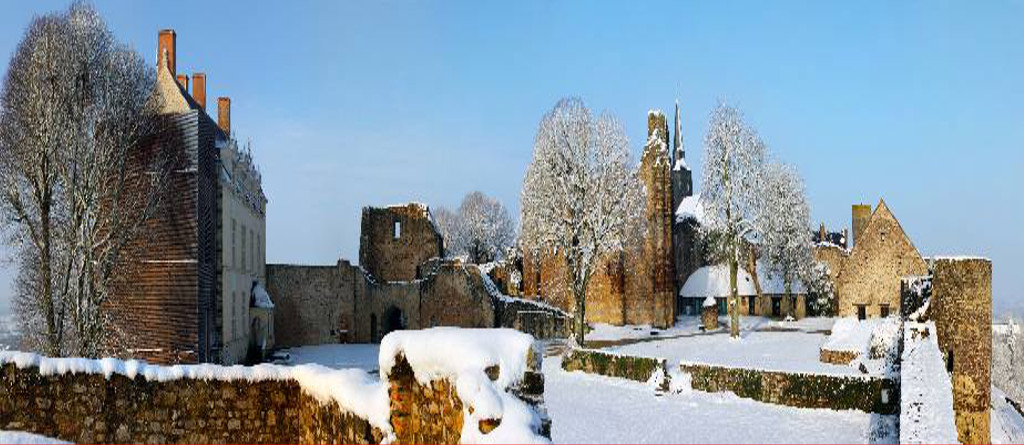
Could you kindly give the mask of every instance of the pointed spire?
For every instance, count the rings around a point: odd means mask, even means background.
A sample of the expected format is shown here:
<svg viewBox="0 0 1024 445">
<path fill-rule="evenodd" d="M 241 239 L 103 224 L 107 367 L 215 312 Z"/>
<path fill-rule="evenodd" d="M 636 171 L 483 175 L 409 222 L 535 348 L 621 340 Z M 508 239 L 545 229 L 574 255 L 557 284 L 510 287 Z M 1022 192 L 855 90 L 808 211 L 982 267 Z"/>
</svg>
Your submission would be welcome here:
<svg viewBox="0 0 1024 445">
<path fill-rule="evenodd" d="M 673 153 L 672 158 L 674 164 L 685 160 L 685 154 L 682 141 L 681 128 L 681 117 L 679 103 L 677 99 L 675 102 L 675 125 L 673 139 Z"/>
</svg>

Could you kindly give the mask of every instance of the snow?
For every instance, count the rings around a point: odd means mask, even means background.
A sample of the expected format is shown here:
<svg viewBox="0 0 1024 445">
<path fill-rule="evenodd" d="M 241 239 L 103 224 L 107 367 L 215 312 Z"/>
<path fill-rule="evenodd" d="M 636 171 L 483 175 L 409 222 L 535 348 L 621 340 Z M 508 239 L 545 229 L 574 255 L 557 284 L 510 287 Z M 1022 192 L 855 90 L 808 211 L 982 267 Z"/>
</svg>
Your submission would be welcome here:
<svg viewBox="0 0 1024 445">
<path fill-rule="evenodd" d="M 767 404 L 740 398 L 730 393 L 707 393 L 676 386 L 680 378 L 673 376 L 673 393 L 658 395 L 647 384 L 618 379 L 561 370 L 561 357 L 549 357 L 543 363 L 545 378 L 545 402 L 552 419 L 552 440 L 556 443 L 845 443 L 894 442 L 896 437 L 873 437 L 872 430 L 876 421 L 890 426 L 895 416 L 880 416 L 858 411 L 837 411 L 821 409 L 805 409 Z"/>
<path fill-rule="evenodd" d="M 371 373 L 377 372 L 379 359 L 378 360 L 379 344 L 326 344 L 322 345 L 306 346 L 287 349 L 282 351 L 290 356 L 289 365 L 317 364 L 336 369 L 343 369 L 352 368 L 361 369 Z"/>
<path fill-rule="evenodd" d="M 8 431 L 0 430 L 0 444 L 69 444 L 70 442 L 65 441 L 31 433 L 18 431 Z"/>
<path fill-rule="evenodd" d="M 991 422 L 990 426 L 991 440 L 992 444 L 1019 444 L 1024 443 L 1024 417 L 1011 405 L 1007 402 L 1005 393 L 994 386 L 991 391 Z"/>
<path fill-rule="evenodd" d="M 693 334 L 698 332 L 701 321 L 699 317 L 689 316 L 680 316 L 674 326 L 668 329 L 658 329 L 648 325 L 626 325 L 618 326 L 601 323 L 591 323 L 591 330 L 585 337 L 587 342 L 596 341 L 612 341 L 651 338 L 655 336 L 662 337 L 668 336 Z"/>
<path fill-rule="evenodd" d="M 250 367 L 240 366 L 224 366 L 207 364 L 166 366 L 152 365 L 137 360 L 66 358 L 49 358 L 30 353 L 18 352 L 0 352 L 0 364 L 13 363 L 19 368 L 37 367 L 42 376 L 66 374 L 101 374 L 108 378 L 115 373 L 133 379 L 140 377 L 149 381 L 163 382 L 181 379 L 234 381 L 241 380 L 252 382 L 270 380 L 294 380 L 309 394 L 323 402 L 334 401 L 343 409 L 370 422 L 374 426 L 390 435 L 390 404 L 386 386 L 360 369 L 334 370 L 320 365 L 308 364 L 293 367 L 265 364 Z"/>
<path fill-rule="evenodd" d="M 863 376 L 862 371 L 846 365 L 836 365 L 821 362 L 819 349 L 825 340 L 825 334 L 799 331 L 742 331 L 740 340 L 733 340 L 725 332 L 695 335 L 609 347 L 603 350 L 620 354 L 668 359 L 671 364 L 678 362 L 683 363 L 705 364 L 735 368 L 758 369 L 773 371 L 852 376 Z"/>
<path fill-rule="evenodd" d="M 680 290 L 680 297 L 703 298 L 708 296 L 719 297 L 725 297 L 730 295 L 730 273 L 727 265 L 714 265 L 701 268 L 692 273 Z M 737 270 L 737 290 L 739 296 L 752 296 L 757 294 L 750 274 L 741 268 Z"/>
<path fill-rule="evenodd" d="M 831 333 L 822 348 L 827 350 L 838 351 L 855 352 L 866 356 L 872 332 L 880 323 L 880 319 L 859 320 L 851 317 L 846 317 L 837 319 L 832 328 Z"/>
<path fill-rule="evenodd" d="M 258 283 L 254 286 L 253 293 L 255 300 L 255 307 L 260 308 L 268 309 L 272 309 L 275 307 L 273 302 L 270 296 L 262 284 Z"/>
<path fill-rule="evenodd" d="M 505 391 L 512 385 L 520 382 L 529 366 L 528 357 L 538 357 L 531 351 L 534 337 L 512 329 L 464 329 L 448 327 L 437 327 L 418 331 L 398 331 L 387 334 L 381 341 L 379 365 L 382 378 L 386 380 L 400 354 L 404 356 L 412 368 L 417 381 L 423 384 L 442 378 L 454 382 L 464 408 L 464 425 L 476 425 L 484 419 L 501 419 L 500 425 L 488 434 L 482 434 L 478 428 L 462 428 L 461 443 L 543 443 L 547 440 L 536 434 L 540 424 L 539 416 L 522 401 Z M 500 369 L 497 379 L 492 382 L 484 370 L 495 365 Z"/>
<path fill-rule="evenodd" d="M 717 301 L 714 297 L 709 295 L 704 301 L 702 305 L 704 307 L 714 307 L 717 305 Z"/>
<path fill-rule="evenodd" d="M 759 282 L 763 294 L 768 295 L 785 295 L 785 282 L 781 277 L 776 274 L 769 273 L 768 268 L 764 265 L 762 261 L 758 261 L 756 265 Z M 791 285 L 790 294 L 806 294 L 807 292 L 803 283 L 801 280 L 795 280 Z"/>
<path fill-rule="evenodd" d="M 906 322 L 904 334 L 904 348 L 902 360 L 900 436 L 900 443 L 958 443 L 953 406 L 952 384 L 946 371 L 942 355 L 937 342 L 937 332 L 933 322 L 922 323 Z"/>
<path fill-rule="evenodd" d="M 703 223 L 705 218 L 704 208 L 700 200 L 700 195 L 699 194 L 691 196 L 684 197 L 675 212 L 676 218 L 676 222 L 682 222 L 689 218 L 693 219 L 699 223 Z"/>
</svg>

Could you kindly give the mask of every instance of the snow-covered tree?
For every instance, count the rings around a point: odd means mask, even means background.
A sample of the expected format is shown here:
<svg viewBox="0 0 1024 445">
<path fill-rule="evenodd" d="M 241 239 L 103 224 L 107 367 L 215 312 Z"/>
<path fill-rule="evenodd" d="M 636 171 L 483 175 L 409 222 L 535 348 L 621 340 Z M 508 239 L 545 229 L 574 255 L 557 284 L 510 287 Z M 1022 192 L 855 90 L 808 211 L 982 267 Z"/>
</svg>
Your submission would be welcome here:
<svg viewBox="0 0 1024 445">
<path fill-rule="evenodd" d="M 764 169 L 763 192 L 759 194 L 762 202 L 758 205 L 759 218 L 762 232 L 760 247 L 761 259 L 766 266 L 768 274 L 783 279 L 786 297 L 790 297 L 793 283 L 799 281 L 807 284 L 814 265 L 810 227 L 810 211 L 805 195 L 804 185 L 795 168 L 776 162 L 770 162 Z"/>
<path fill-rule="evenodd" d="M 595 119 L 581 99 L 561 99 L 542 119 L 536 136 L 532 160 L 526 172 L 522 194 L 522 250 L 541 251 L 545 248 L 554 248 L 565 261 L 567 286 L 574 298 L 574 338 L 582 346 L 585 332 L 585 299 L 587 287 L 604 254 L 623 248 L 624 241 L 638 221 L 643 207 L 643 194 L 637 172 L 632 161 L 624 129 L 620 122 L 610 114 L 602 114 Z"/>
<path fill-rule="evenodd" d="M 731 336 L 739 337 L 739 300 L 737 288 L 737 274 L 748 242 L 757 242 L 764 233 L 762 208 L 765 178 L 764 168 L 767 148 L 754 129 L 745 122 L 739 109 L 721 103 L 711 114 L 710 125 L 705 140 L 705 149 L 703 179 L 704 188 L 700 198 L 705 210 L 705 223 L 701 228 L 702 236 L 720 237 L 720 244 L 724 249 L 729 268 L 731 293 L 728 303 Z"/>
<path fill-rule="evenodd" d="M 993 384 L 1015 400 L 1019 402 L 1024 402 L 1024 329 L 1011 317 L 1007 324 L 1006 329 L 1000 332 L 993 332 L 993 353 L 991 370 Z"/>
<path fill-rule="evenodd" d="M 503 259 L 505 252 L 515 243 L 516 235 L 515 223 L 507 210 L 501 202 L 478 191 L 467 193 L 456 213 L 442 207 L 434 216 L 441 229 L 447 249 L 453 256 L 466 256 L 470 263 L 480 264 Z"/>
<path fill-rule="evenodd" d="M 831 278 L 829 267 L 826 263 L 815 261 L 811 268 L 808 276 L 804 281 L 809 300 L 810 312 L 818 316 L 834 316 L 835 300 L 834 285 Z"/>
<path fill-rule="evenodd" d="M 99 14 L 87 4 L 74 2 L 67 12 L 44 15 L 34 19 L 14 54 L 0 94 L 0 215 L 4 220 L 7 238 L 19 261 L 16 310 L 31 347 L 53 356 L 66 355 L 97 356 L 110 340 L 109 317 L 104 308 L 114 280 L 130 262 L 129 241 L 136 236 L 156 205 L 159 187 L 168 172 L 166 159 L 156 149 L 139 170 L 131 167 L 139 143 L 154 132 L 158 124 L 157 105 L 151 100 L 155 75 L 143 58 L 125 45 L 115 41 Z"/>
</svg>

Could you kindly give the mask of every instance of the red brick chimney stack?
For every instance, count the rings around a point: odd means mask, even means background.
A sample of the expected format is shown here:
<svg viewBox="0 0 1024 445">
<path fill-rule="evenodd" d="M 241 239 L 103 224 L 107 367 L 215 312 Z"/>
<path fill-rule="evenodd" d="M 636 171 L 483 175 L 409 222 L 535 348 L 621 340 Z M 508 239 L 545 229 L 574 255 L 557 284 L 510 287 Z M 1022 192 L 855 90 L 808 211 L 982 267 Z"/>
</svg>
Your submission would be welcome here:
<svg viewBox="0 0 1024 445">
<path fill-rule="evenodd" d="M 205 73 L 194 73 L 192 79 L 192 95 L 194 99 L 204 112 L 206 109 L 206 77 Z"/>
<path fill-rule="evenodd" d="M 231 137 L 231 116 L 230 118 L 231 110 L 231 99 L 228 97 L 218 97 L 218 125 L 229 138 Z"/>
<path fill-rule="evenodd" d="M 176 76 L 176 60 L 175 56 L 176 42 L 176 32 L 172 29 L 165 29 L 160 31 L 159 30 L 158 42 L 157 66 L 159 67 L 163 60 L 164 54 L 166 53 L 168 68 L 172 76 Z"/>
<path fill-rule="evenodd" d="M 185 74 L 177 74 L 176 77 L 177 82 L 178 82 L 186 93 L 190 92 L 189 91 L 189 79 L 187 75 Z"/>
</svg>

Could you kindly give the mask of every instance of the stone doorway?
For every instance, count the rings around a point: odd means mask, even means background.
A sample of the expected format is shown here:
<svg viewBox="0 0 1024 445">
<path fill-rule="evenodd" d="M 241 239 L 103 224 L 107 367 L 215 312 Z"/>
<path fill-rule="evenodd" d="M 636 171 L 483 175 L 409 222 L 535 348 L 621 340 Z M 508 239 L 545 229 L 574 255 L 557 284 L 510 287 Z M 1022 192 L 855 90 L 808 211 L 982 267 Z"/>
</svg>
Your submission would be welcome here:
<svg viewBox="0 0 1024 445">
<path fill-rule="evenodd" d="M 406 329 L 407 325 L 406 318 L 402 311 L 396 307 L 392 306 L 385 311 L 382 324 L 381 339 L 389 333 L 393 331 Z"/>
</svg>

